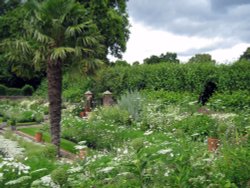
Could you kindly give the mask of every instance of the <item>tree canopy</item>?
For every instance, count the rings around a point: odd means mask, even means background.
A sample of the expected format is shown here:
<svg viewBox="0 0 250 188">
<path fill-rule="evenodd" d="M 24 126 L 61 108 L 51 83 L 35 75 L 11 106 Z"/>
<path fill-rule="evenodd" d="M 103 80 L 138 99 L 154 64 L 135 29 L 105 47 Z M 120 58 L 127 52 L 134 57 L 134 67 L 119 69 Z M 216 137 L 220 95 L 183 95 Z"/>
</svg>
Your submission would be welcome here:
<svg viewBox="0 0 250 188">
<path fill-rule="evenodd" d="M 95 53 L 96 58 L 100 59 L 104 62 L 108 62 L 107 57 L 108 53 L 120 58 L 126 49 L 126 45 L 129 35 L 129 25 L 126 4 L 127 0 L 108 0 L 104 1 L 100 0 L 75 0 L 86 10 L 82 15 L 90 19 L 91 19 L 93 24 L 95 24 L 96 28 L 103 39 L 104 53 Z M 21 87 L 26 83 L 29 82 L 34 86 L 38 84 L 40 79 L 45 76 L 45 69 L 41 67 L 39 70 L 35 68 L 29 56 L 26 56 L 22 61 L 18 60 L 18 61 L 7 59 L 8 51 L 2 48 L 0 51 L 0 83 L 4 84 L 8 86 Z M 14 0 L 0 1 L 0 43 L 9 38 L 15 39 L 24 34 L 24 26 L 26 21 L 27 11 L 24 7 L 23 4 L 30 1 Z M 97 68 L 99 61 L 92 62 L 86 61 L 84 65 L 83 72 L 87 74 L 93 74 L 93 70 Z M 67 63 L 64 63 L 65 67 L 69 67 L 74 64 L 75 59 L 68 59 Z M 56 7 L 54 11 L 56 14 Z"/>
<path fill-rule="evenodd" d="M 178 58 L 177 59 L 177 54 L 172 52 L 168 52 L 164 54 L 163 53 L 159 56 L 153 55 L 149 58 L 147 58 L 143 60 L 145 64 L 157 64 L 162 62 L 169 63 L 178 63 L 180 62 Z"/>
<path fill-rule="evenodd" d="M 196 54 L 196 55 L 190 58 L 188 62 L 189 63 L 213 63 L 214 65 L 215 61 L 216 60 L 213 60 L 211 55 L 209 54 Z"/>
</svg>

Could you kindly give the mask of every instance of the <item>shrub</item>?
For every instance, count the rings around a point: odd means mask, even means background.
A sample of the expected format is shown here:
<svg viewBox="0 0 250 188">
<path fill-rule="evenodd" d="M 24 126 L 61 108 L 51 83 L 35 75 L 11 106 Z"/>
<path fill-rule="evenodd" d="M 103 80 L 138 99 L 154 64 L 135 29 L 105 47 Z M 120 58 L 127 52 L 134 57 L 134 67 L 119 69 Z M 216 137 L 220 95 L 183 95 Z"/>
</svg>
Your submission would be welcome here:
<svg viewBox="0 0 250 188">
<path fill-rule="evenodd" d="M 234 146 L 230 145 L 225 145 L 221 150 L 222 155 L 216 160 L 216 166 L 218 170 L 239 187 L 249 187 L 250 169 L 250 162 L 249 157 L 250 159 L 250 154 L 249 147 L 244 147 L 237 145 Z"/>
<path fill-rule="evenodd" d="M 180 129 L 185 133 L 190 136 L 192 136 L 195 140 L 197 137 L 203 140 L 204 140 L 206 136 L 209 136 L 218 137 L 218 126 L 216 120 L 215 120 L 210 117 L 206 115 L 197 115 L 199 116 L 192 115 L 194 116 L 190 116 L 178 122 L 174 125 L 175 128 Z"/>
<path fill-rule="evenodd" d="M 118 101 L 118 107 L 123 110 L 125 110 L 132 116 L 133 120 L 138 121 L 140 120 L 140 117 L 143 106 L 143 99 L 141 95 L 138 91 L 133 91 L 135 92 L 127 92 L 126 94 L 122 95 L 120 99 Z"/>
<path fill-rule="evenodd" d="M 216 110 L 221 111 L 240 111 L 238 110 L 244 111 L 248 110 L 250 107 L 250 98 L 249 91 L 245 91 L 241 90 L 243 91 L 235 91 L 231 93 L 226 92 L 224 93 L 217 93 L 211 97 L 210 102 L 209 100 L 208 106 L 209 106 Z"/>
<path fill-rule="evenodd" d="M 64 168 L 60 167 L 52 171 L 51 175 L 51 179 L 57 184 L 61 186 L 60 187 L 64 186 L 67 183 L 68 179 L 67 171 Z"/>
<path fill-rule="evenodd" d="M 6 95 L 6 88 L 7 90 L 6 86 L 0 84 L 0 95 L 4 95 L 2 96 Z"/>
<path fill-rule="evenodd" d="M 128 111 L 124 110 L 118 108 L 118 106 L 110 106 L 106 107 L 102 107 L 93 112 L 93 113 L 90 118 L 91 121 L 97 121 L 105 123 L 113 123 L 119 125 L 131 125 L 131 119 L 129 116 L 129 115 Z"/>
<path fill-rule="evenodd" d="M 31 96 L 32 95 L 34 91 L 33 87 L 29 85 L 25 85 L 22 89 L 22 91 L 23 95 L 27 96 Z"/>
<path fill-rule="evenodd" d="M 18 115 L 17 116 L 17 121 L 21 123 L 26 122 L 33 122 L 35 120 L 34 117 L 34 112 L 32 111 L 27 110 L 25 111 L 20 111 L 22 112 Z"/>
<path fill-rule="evenodd" d="M 46 146 L 44 148 L 43 153 L 44 157 L 52 159 L 54 159 L 56 155 L 56 146 L 52 144 L 46 144 Z"/>
<path fill-rule="evenodd" d="M 22 89 L 18 88 L 8 88 L 6 94 L 6 95 L 11 96 L 18 96 L 22 95 Z"/>
<path fill-rule="evenodd" d="M 37 123 L 41 123 L 44 119 L 44 115 L 41 113 L 37 113 L 34 115 L 34 119 Z"/>
</svg>

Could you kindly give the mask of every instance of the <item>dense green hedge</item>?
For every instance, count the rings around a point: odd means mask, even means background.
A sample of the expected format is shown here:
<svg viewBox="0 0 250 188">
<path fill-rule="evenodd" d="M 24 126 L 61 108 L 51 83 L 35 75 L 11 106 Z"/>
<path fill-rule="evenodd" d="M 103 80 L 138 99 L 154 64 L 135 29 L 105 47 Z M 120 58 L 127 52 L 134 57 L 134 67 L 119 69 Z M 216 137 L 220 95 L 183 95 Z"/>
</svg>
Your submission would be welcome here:
<svg viewBox="0 0 250 188">
<path fill-rule="evenodd" d="M 75 76 L 75 79 L 70 78 L 75 75 L 65 74 L 63 80 L 63 98 L 67 100 L 78 101 L 84 97 L 84 93 L 88 90 L 91 90 L 94 94 L 96 98 L 101 98 L 103 91 L 110 90 L 116 98 L 129 90 L 157 90 L 179 92 L 190 92 L 198 95 L 203 89 L 206 82 L 210 80 L 216 83 L 220 94 L 225 92 L 230 93 L 241 90 L 250 91 L 250 65 L 249 61 L 241 61 L 243 62 L 238 62 L 228 65 L 217 65 L 210 63 L 203 63 L 177 64 L 163 63 L 151 65 L 146 64 L 133 66 L 117 66 L 104 68 L 97 72 L 95 76 L 90 78 L 85 76 Z M 36 92 L 36 95 L 47 96 L 47 83 L 45 79 Z"/>
<path fill-rule="evenodd" d="M 176 91 L 174 92 L 183 91 L 200 93 L 208 80 L 215 82 L 217 85 L 219 92 L 231 92 L 241 90 L 250 90 L 250 63 L 246 61 L 244 62 L 239 62 L 229 65 L 216 65 L 207 63 L 203 64 L 202 63 L 192 64 L 168 64 L 164 63 L 152 65 L 143 65 L 127 67 L 123 67 L 117 66 L 109 68 L 103 69 L 97 73 L 97 75 L 92 85 L 92 90 L 96 93 L 100 93 L 108 89 L 112 91 L 116 97 L 123 92 L 129 90 L 136 90 L 144 89 L 157 90 Z"/>
<path fill-rule="evenodd" d="M 34 91 L 33 87 L 29 85 L 26 85 L 22 88 L 9 88 L 5 86 L 0 84 L 0 95 L 5 96 L 28 96 L 32 95 L 32 94 Z"/>
</svg>

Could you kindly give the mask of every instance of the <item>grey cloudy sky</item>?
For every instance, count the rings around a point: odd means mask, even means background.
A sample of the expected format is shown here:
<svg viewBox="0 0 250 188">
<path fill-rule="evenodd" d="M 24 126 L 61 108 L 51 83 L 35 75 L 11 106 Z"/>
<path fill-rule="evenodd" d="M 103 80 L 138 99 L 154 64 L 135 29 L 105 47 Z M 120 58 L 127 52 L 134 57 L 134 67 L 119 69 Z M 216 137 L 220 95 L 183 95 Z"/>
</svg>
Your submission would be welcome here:
<svg viewBox="0 0 250 188">
<path fill-rule="evenodd" d="M 131 22 L 131 33 L 127 51 L 123 57 L 129 61 L 141 60 L 154 54 L 164 53 L 168 51 L 173 51 L 175 52 L 184 59 L 197 53 L 209 53 L 219 61 L 223 61 L 235 59 L 250 45 L 250 0 L 165 0 L 129 0 L 128 5 L 128 10 Z M 142 43 L 145 43 L 141 46 L 137 43 Z M 138 50 L 138 48 L 145 48 L 143 49 Z"/>
</svg>

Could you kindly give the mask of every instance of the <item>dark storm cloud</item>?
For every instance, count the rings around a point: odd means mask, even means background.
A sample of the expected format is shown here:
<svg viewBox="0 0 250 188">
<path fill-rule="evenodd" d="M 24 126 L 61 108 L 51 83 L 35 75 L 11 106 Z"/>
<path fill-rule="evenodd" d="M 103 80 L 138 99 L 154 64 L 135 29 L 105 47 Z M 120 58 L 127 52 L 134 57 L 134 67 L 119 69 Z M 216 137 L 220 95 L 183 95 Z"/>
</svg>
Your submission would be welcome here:
<svg viewBox="0 0 250 188">
<path fill-rule="evenodd" d="M 235 42 L 225 43 L 229 46 L 223 45 L 224 48 L 231 46 L 238 42 L 250 42 L 250 36 L 249 32 L 250 28 L 250 0 L 194 0 L 190 1 L 184 0 L 129 0 L 128 7 L 130 16 L 136 21 L 141 22 L 146 25 L 154 28 L 171 32 L 175 34 L 187 36 L 193 36 L 209 38 L 219 37 L 229 39 Z"/>
</svg>

